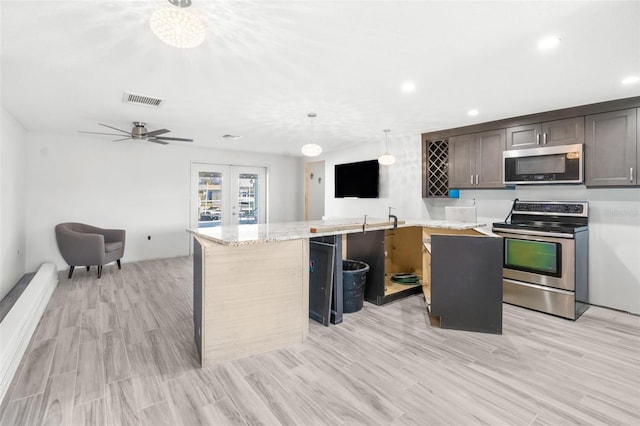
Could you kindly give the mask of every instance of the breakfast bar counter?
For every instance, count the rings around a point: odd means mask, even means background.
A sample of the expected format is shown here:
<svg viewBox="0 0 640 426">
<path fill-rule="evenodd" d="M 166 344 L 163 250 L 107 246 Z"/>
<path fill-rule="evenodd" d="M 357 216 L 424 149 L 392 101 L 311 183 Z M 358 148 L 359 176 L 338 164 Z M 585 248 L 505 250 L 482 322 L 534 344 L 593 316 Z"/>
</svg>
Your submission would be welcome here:
<svg viewBox="0 0 640 426">
<path fill-rule="evenodd" d="M 309 240 L 314 237 L 331 236 L 394 229 L 394 224 L 384 219 L 367 218 L 367 223 L 363 225 L 364 218 L 251 225 L 225 226 L 211 228 L 189 229 L 194 238 L 194 336 L 203 367 L 223 361 L 241 358 L 285 347 L 302 342 L 308 334 L 309 326 Z M 445 233 L 472 232 L 479 224 L 415 219 L 398 222 L 397 228 L 413 227 L 441 231 Z"/>
</svg>

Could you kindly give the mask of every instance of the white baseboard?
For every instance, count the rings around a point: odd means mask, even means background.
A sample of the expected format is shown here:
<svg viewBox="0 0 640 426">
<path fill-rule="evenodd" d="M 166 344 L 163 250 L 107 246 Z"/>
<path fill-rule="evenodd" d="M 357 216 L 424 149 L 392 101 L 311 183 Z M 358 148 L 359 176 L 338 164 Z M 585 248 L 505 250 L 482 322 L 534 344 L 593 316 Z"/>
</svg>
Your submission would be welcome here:
<svg viewBox="0 0 640 426">
<path fill-rule="evenodd" d="M 39 269 L 23 292 L 0 324 L 0 401 L 3 400 L 39 321 L 43 314 L 52 294 L 58 283 L 57 267 L 51 263 L 45 263 Z"/>
</svg>

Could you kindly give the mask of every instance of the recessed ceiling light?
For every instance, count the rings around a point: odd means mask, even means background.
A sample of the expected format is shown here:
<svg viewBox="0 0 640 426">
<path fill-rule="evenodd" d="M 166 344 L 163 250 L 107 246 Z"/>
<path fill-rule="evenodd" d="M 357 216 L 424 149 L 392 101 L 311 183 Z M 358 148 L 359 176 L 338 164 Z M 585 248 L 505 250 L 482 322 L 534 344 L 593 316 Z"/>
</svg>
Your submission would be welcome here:
<svg viewBox="0 0 640 426">
<path fill-rule="evenodd" d="M 622 80 L 622 84 L 629 85 L 627 84 L 632 84 L 636 83 L 640 81 L 640 77 L 638 76 L 628 76 Z"/>
<path fill-rule="evenodd" d="M 402 86 L 402 91 L 406 93 L 409 93 L 414 91 L 415 89 L 415 85 L 414 83 L 409 81 L 410 82 L 405 82 Z"/>
<path fill-rule="evenodd" d="M 545 50 L 551 49 L 557 47 L 560 41 L 560 38 L 556 36 L 549 36 L 539 40 L 538 45 L 538 49 Z"/>
<path fill-rule="evenodd" d="M 477 116 L 479 113 L 480 112 L 476 109 L 473 109 L 469 110 L 467 114 L 470 116 Z"/>
</svg>

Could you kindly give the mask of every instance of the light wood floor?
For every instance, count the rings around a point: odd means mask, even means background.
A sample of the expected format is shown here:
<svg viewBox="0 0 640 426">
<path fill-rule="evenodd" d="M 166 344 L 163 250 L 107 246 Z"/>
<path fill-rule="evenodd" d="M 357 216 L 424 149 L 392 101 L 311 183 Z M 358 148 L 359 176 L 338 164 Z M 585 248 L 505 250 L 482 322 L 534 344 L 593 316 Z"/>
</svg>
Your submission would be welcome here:
<svg viewBox="0 0 640 426">
<path fill-rule="evenodd" d="M 366 302 L 363 311 L 345 315 L 345 324 L 326 328 L 311 321 L 309 337 L 302 345 L 200 370 L 192 338 L 191 289 L 191 261 L 190 257 L 125 264 L 121 272 L 114 266 L 105 267 L 102 280 L 97 280 L 95 271 L 76 270 L 72 281 L 63 274 L 0 411 L 1 425 L 121 425 L 226 425 L 262 424 L 311 425 L 361 424 L 542 425 L 577 424 L 640 425 L 640 318 L 593 306 L 576 323 L 505 304 L 503 336 L 435 329 L 428 325 L 422 296 L 413 296 L 379 308 Z"/>
</svg>

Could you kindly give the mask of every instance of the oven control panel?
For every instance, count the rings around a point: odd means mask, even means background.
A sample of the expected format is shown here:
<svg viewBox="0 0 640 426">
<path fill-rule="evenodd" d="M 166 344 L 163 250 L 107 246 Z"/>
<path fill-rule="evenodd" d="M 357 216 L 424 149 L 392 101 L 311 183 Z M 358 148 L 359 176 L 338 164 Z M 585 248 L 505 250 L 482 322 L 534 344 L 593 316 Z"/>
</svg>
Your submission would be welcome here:
<svg viewBox="0 0 640 426">
<path fill-rule="evenodd" d="M 517 201 L 513 209 L 514 213 L 517 212 L 530 214 L 551 215 L 588 216 L 587 215 L 588 202 L 547 202 L 525 201 Z"/>
</svg>

